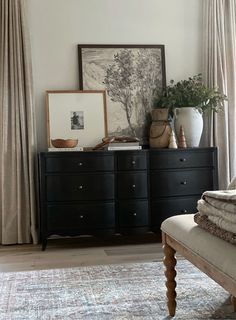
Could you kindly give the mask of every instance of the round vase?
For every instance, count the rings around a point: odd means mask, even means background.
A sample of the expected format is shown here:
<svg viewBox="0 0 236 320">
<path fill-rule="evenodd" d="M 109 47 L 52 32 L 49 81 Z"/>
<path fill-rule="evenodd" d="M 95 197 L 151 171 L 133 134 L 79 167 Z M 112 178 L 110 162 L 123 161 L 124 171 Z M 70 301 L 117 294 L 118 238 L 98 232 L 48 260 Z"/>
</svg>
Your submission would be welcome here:
<svg viewBox="0 0 236 320">
<path fill-rule="evenodd" d="M 198 147 L 200 142 L 201 137 L 203 128 L 203 121 L 202 114 L 197 108 L 189 107 L 184 107 L 180 108 L 175 108 L 174 111 L 174 119 L 175 129 L 178 137 L 180 131 L 180 127 L 183 126 L 184 130 L 187 147 Z"/>
<path fill-rule="evenodd" d="M 151 148 L 167 148 L 168 146 L 171 133 L 171 129 L 170 124 L 168 120 L 169 109 L 167 108 L 157 108 L 159 109 L 154 109 L 151 111 L 152 121 L 150 129 L 149 144 Z"/>
</svg>

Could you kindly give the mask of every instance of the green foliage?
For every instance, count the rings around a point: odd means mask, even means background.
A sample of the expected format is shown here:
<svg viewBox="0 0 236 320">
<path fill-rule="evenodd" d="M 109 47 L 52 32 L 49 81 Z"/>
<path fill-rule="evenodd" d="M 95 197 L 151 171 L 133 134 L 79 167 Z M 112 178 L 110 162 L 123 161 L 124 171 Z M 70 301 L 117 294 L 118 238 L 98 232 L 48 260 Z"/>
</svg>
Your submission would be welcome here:
<svg viewBox="0 0 236 320">
<path fill-rule="evenodd" d="M 206 86 L 203 82 L 201 73 L 192 77 L 189 77 L 188 80 L 182 80 L 175 83 L 175 81 L 171 80 L 169 85 L 161 92 L 157 96 L 155 105 L 157 108 L 168 107 L 171 113 L 174 108 L 189 107 L 194 107 L 202 110 L 202 112 L 207 112 L 212 111 L 217 112 L 223 109 L 224 103 L 227 99 L 226 95 L 222 93 L 216 88 L 210 88 Z"/>
</svg>

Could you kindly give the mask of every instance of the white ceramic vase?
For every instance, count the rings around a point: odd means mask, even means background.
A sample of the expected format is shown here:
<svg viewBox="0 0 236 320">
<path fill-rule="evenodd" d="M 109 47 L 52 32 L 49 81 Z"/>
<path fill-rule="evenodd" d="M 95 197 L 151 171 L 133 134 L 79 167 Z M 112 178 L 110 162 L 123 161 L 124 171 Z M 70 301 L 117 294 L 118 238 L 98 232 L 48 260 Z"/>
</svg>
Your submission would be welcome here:
<svg viewBox="0 0 236 320">
<path fill-rule="evenodd" d="M 181 124 L 182 125 L 184 130 L 187 147 L 198 147 L 200 142 L 201 137 L 203 128 L 203 121 L 202 114 L 198 109 L 191 107 L 184 107 L 180 108 L 175 108 L 174 111 L 174 121 L 177 138 L 179 136 L 180 128 Z"/>
</svg>

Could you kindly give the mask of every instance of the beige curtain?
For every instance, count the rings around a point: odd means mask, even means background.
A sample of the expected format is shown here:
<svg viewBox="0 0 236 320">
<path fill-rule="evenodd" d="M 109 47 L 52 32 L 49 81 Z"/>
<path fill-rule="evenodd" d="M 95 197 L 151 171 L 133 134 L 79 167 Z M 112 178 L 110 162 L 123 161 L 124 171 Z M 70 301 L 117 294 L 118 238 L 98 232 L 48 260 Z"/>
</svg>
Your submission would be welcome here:
<svg viewBox="0 0 236 320">
<path fill-rule="evenodd" d="M 36 224 L 36 172 L 35 168 L 36 152 L 36 142 L 34 118 L 34 107 L 32 81 L 32 72 L 29 42 L 29 35 L 27 29 L 26 13 L 24 0 L 1 0 L 0 5 L 0 131 L 0 238 L 0 244 L 7 244 L 37 242 Z"/>
<path fill-rule="evenodd" d="M 203 72 L 206 82 L 209 86 L 217 86 L 228 96 L 228 102 L 226 103 L 224 112 L 205 117 L 203 138 L 204 137 L 203 145 L 214 145 L 218 147 L 219 169 L 219 187 L 222 189 L 226 188 L 230 181 L 236 174 L 236 0 L 203 0 L 203 15 L 204 61 Z"/>
</svg>

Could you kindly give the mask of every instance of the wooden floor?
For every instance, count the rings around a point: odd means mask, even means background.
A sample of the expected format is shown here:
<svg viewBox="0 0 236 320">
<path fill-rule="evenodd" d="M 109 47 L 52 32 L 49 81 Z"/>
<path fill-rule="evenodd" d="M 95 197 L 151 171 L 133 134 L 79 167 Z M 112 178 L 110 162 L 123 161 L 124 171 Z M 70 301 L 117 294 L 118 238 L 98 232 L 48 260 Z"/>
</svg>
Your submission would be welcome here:
<svg viewBox="0 0 236 320">
<path fill-rule="evenodd" d="M 41 251 L 41 245 L 20 245 L 0 246 L 0 272 L 4 272 L 30 270 L 56 268 L 96 265 L 101 264 L 126 263 L 130 263 L 150 261 L 161 261 L 163 257 L 162 246 L 160 239 L 156 236 L 152 235 L 144 238 L 134 237 L 119 237 L 105 240 L 93 238 L 53 239 L 48 241 L 47 247 L 45 251 Z"/>
</svg>

